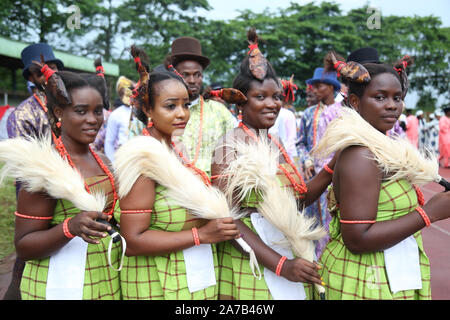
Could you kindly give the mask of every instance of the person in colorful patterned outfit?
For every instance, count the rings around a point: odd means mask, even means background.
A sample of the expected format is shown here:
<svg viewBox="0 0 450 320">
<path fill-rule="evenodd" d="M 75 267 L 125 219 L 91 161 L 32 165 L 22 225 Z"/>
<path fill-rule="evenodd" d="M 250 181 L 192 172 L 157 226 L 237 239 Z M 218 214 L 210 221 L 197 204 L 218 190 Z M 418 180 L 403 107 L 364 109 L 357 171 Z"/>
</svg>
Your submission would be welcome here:
<svg viewBox="0 0 450 320">
<path fill-rule="evenodd" d="M 222 174 L 237 157 L 236 142 L 250 143 L 262 136 L 267 137 L 276 149 L 281 151 L 277 176 L 281 187 L 286 187 L 292 189 L 298 202 L 310 203 L 318 198 L 331 181 L 331 176 L 325 169 L 320 171 L 311 181 L 305 184 L 302 177 L 277 137 L 273 137 L 268 134 L 268 129 L 274 125 L 282 104 L 283 94 L 283 88 L 271 64 L 261 57 L 266 64 L 266 74 L 256 76 L 251 70 L 258 69 L 250 63 L 251 56 L 258 50 L 254 34 L 249 31 L 250 53 L 241 63 L 240 71 L 233 81 L 233 88 L 238 90 L 247 97 L 247 102 L 237 105 L 242 114 L 242 120 L 237 128 L 232 129 L 217 142 L 213 155 L 211 168 L 213 184 L 225 191 L 227 187 L 227 176 Z M 292 257 L 288 259 L 263 241 L 253 224 L 252 215 L 258 212 L 258 204 L 260 200 L 256 194 L 252 193 L 245 201 L 235 204 L 245 214 L 244 218 L 235 221 L 244 239 L 253 249 L 259 263 L 265 267 L 263 276 L 259 279 L 255 277 L 249 265 L 249 256 L 243 253 L 230 241 L 218 244 L 220 272 L 220 299 L 247 300 L 290 299 L 304 299 L 312 296 L 309 288 L 311 283 L 323 284 L 318 274 L 319 265 L 301 258 Z M 287 297 L 279 294 L 282 287 L 287 283 L 283 282 L 287 280 L 289 285 L 295 293 Z M 335 158 L 327 165 L 333 169 Z M 268 280 L 266 276 L 275 281 Z M 305 283 L 306 288 L 301 284 Z"/>
<path fill-rule="evenodd" d="M 239 233 L 231 218 L 217 219 L 208 221 L 197 218 L 185 208 L 177 204 L 177 199 L 168 196 L 168 187 L 158 183 L 141 173 L 126 194 L 121 199 L 121 212 L 116 215 L 121 227 L 121 233 L 127 242 L 126 256 L 121 274 L 121 284 L 123 300 L 201 300 L 218 298 L 218 287 L 215 282 L 218 277 L 218 264 L 215 243 L 239 237 Z M 181 142 L 176 144 L 172 141 L 174 131 L 184 129 L 189 119 L 189 98 L 187 86 L 181 77 L 170 71 L 147 73 L 144 66 L 148 59 L 144 51 L 132 46 L 132 53 L 134 57 L 141 76 L 135 106 L 141 106 L 137 110 L 138 119 L 144 123 L 143 135 L 152 137 L 172 147 L 177 153 L 182 163 L 188 166 L 189 162 Z M 192 253 L 199 249 L 208 251 L 209 256 L 203 256 L 201 271 L 190 268 L 193 257 Z M 133 137 L 116 152 L 116 164 L 119 163 L 116 172 L 120 171 L 122 150 L 126 150 L 133 141 Z M 214 279 L 213 283 L 198 283 L 199 278 L 210 279 Z M 197 282 L 191 279 L 196 276 Z M 195 168 L 197 173 L 201 169 Z M 141 80 L 147 78 L 147 82 Z"/>
<path fill-rule="evenodd" d="M 197 39 L 190 37 L 182 37 L 173 41 L 172 46 L 171 54 L 169 58 L 172 65 L 184 78 L 188 86 L 191 101 L 190 114 L 190 119 L 183 134 L 180 139 L 186 147 L 189 157 L 198 168 L 210 175 L 211 157 L 216 141 L 224 134 L 231 129 L 235 127 L 235 121 L 232 114 L 223 104 L 211 99 L 207 100 L 202 97 L 203 81 L 203 73 L 210 62 L 208 58 L 202 54 L 201 45 Z"/>
<path fill-rule="evenodd" d="M 20 287 L 22 299 L 30 300 L 53 299 L 121 299 L 119 273 L 109 268 L 107 255 L 109 240 L 106 233 L 109 227 L 94 220 L 99 219 L 110 220 L 118 204 L 113 175 L 108 167 L 109 163 L 104 155 L 96 153 L 90 145 L 94 140 L 103 122 L 103 110 L 105 98 L 104 79 L 94 75 L 81 75 L 64 71 L 56 73 L 61 79 L 64 87 L 58 92 L 66 92 L 71 101 L 64 105 L 52 91 L 46 91 L 48 114 L 59 129 L 59 133 L 53 132 L 55 147 L 68 164 L 79 171 L 84 180 L 87 192 L 103 191 L 107 197 L 105 212 L 81 211 L 66 199 L 54 199 L 44 192 L 30 192 L 20 188 L 16 216 L 15 245 L 18 256 L 26 262 Z M 112 261 L 117 261 L 120 253 L 120 248 L 117 244 L 112 247 L 111 253 Z M 46 75 L 47 80 L 54 75 Z"/>
<path fill-rule="evenodd" d="M 330 239 L 320 259 L 323 267 L 320 273 L 327 284 L 327 298 L 332 300 L 355 299 L 431 299 L 430 284 L 430 268 L 429 261 L 424 251 L 420 230 L 431 223 L 449 217 L 448 209 L 450 193 L 440 193 L 424 204 L 423 194 L 410 182 L 405 179 L 389 179 L 395 172 L 385 173 L 387 169 L 381 170 L 380 163 L 385 163 L 381 157 L 375 159 L 370 147 L 380 140 L 379 131 L 384 135 L 395 124 L 403 109 L 403 99 L 407 86 L 406 69 L 407 63 L 396 64 L 396 69 L 391 65 L 367 63 L 358 66 L 358 74 L 364 74 L 364 83 L 359 82 L 346 68 L 337 71 L 350 82 L 348 100 L 350 107 L 356 111 L 350 121 L 356 124 L 355 117 L 359 119 L 359 127 L 352 127 L 352 131 L 358 130 L 354 136 L 374 137 L 368 143 L 350 142 L 343 147 L 329 148 L 327 152 L 340 151 L 333 175 L 333 184 L 329 194 L 329 206 L 333 216 L 330 226 Z M 332 143 L 331 139 L 341 139 L 350 135 L 344 125 L 349 122 L 342 122 L 327 131 L 316 151 L 325 148 Z M 412 150 L 407 142 L 399 141 L 398 145 L 406 146 L 404 150 Z M 400 152 L 400 148 L 394 147 L 385 152 Z M 368 131 L 365 127 L 367 122 L 376 130 Z M 405 160 L 402 156 L 397 162 L 400 163 Z M 415 170 L 415 168 L 406 168 L 402 170 Z M 395 157 L 398 153 L 389 155 Z"/>
<path fill-rule="evenodd" d="M 322 115 L 327 109 L 331 109 L 335 110 L 341 107 L 341 102 L 335 102 L 335 93 L 339 90 L 341 85 L 337 79 L 336 72 L 326 73 L 323 68 L 316 68 L 313 77 L 307 81 L 307 85 L 312 85 L 313 91 L 319 102 L 317 105 L 309 107 L 305 110 L 301 120 L 300 129 L 300 138 L 298 143 L 299 149 L 299 156 L 304 172 L 306 179 L 310 179 L 323 168 L 323 165 L 330 161 L 331 158 L 327 159 L 314 159 L 310 154 L 310 152 L 320 139 L 321 135 L 325 130 L 328 121 L 321 121 Z M 316 202 L 305 208 L 305 212 L 309 216 L 317 218 L 320 224 L 327 228 L 331 218 L 327 210 L 326 191 Z M 317 242 L 316 251 L 317 258 L 319 257 L 328 239 L 327 237 Z"/>
<path fill-rule="evenodd" d="M 24 48 L 21 54 L 24 67 L 22 74 L 25 79 L 34 83 L 38 90 L 27 99 L 17 106 L 8 118 L 8 136 L 11 138 L 18 136 L 22 136 L 31 135 L 35 136 L 46 133 L 51 128 L 45 113 L 47 109 L 45 97 L 43 90 L 45 79 L 43 75 L 32 63 L 32 61 L 40 61 L 40 55 L 43 55 L 45 63 L 52 69 L 56 71 L 64 69 L 64 65 L 61 60 L 56 59 L 50 46 L 44 43 L 37 43 Z"/>
</svg>

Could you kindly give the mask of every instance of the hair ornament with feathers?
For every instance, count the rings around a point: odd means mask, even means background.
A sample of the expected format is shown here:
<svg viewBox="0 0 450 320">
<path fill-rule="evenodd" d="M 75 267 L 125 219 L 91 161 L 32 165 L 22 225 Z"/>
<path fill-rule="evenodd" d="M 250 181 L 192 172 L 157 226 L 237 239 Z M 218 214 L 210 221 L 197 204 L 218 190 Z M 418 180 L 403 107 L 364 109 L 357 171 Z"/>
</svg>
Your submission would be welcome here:
<svg viewBox="0 0 450 320">
<path fill-rule="evenodd" d="M 249 68 L 254 77 L 262 81 L 265 77 L 267 72 L 267 61 L 261 52 L 258 46 L 258 36 L 255 28 L 251 28 L 247 33 L 247 37 L 249 45 L 249 50 L 247 54 L 249 55 Z"/>
<path fill-rule="evenodd" d="M 149 76 L 149 60 L 147 55 L 143 49 L 139 48 L 134 45 L 131 45 L 130 52 L 134 60 L 139 76 L 139 80 L 133 92 L 132 98 L 134 106 L 147 109 L 149 106 L 148 84 Z M 141 107 L 141 103 L 143 104 Z"/>
<path fill-rule="evenodd" d="M 352 82 L 363 83 L 370 83 L 371 78 L 369 73 L 364 66 L 359 63 L 353 61 L 345 62 L 343 58 L 338 56 L 335 51 L 331 51 L 324 57 L 324 70 L 327 72 L 336 71 L 345 78 Z"/>
<path fill-rule="evenodd" d="M 68 105 L 72 103 L 70 96 L 67 91 L 64 83 L 58 73 L 54 71 L 45 63 L 42 53 L 40 57 L 41 61 L 40 62 L 36 61 L 32 61 L 33 64 L 40 67 L 40 71 L 45 75 L 46 81 L 45 90 L 53 96 L 59 104 L 64 105 Z"/>
<path fill-rule="evenodd" d="M 232 88 L 224 88 L 217 90 L 212 90 L 211 87 L 207 87 L 204 92 L 203 96 L 206 100 L 214 96 L 217 97 L 221 98 L 228 103 L 239 105 L 241 105 L 247 102 L 247 98 L 240 90 Z"/>
</svg>

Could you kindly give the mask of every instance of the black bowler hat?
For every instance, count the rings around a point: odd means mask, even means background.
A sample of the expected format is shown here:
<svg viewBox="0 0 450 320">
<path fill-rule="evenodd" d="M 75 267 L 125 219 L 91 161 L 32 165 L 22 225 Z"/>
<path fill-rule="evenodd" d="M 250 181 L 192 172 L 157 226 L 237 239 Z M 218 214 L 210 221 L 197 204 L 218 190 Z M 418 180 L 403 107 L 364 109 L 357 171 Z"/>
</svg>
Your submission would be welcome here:
<svg viewBox="0 0 450 320">
<path fill-rule="evenodd" d="M 173 41 L 171 48 L 171 57 L 172 65 L 176 67 L 177 64 L 183 61 L 192 60 L 196 61 L 200 63 L 204 69 L 209 65 L 210 61 L 207 57 L 202 54 L 202 48 L 200 42 L 196 38 L 190 37 L 182 37 Z"/>
<path fill-rule="evenodd" d="M 30 74 L 28 70 L 33 60 L 39 62 L 41 61 L 40 56 L 42 54 L 44 58 L 45 63 L 54 63 L 58 66 L 58 70 L 63 70 L 64 66 L 63 62 L 55 57 L 51 47 L 45 43 L 35 43 L 37 44 L 32 44 L 24 48 L 21 53 L 21 58 L 24 65 L 23 74 L 22 72 L 23 76 L 27 81 Z"/>
<path fill-rule="evenodd" d="M 379 59 L 378 51 L 374 48 L 370 47 L 364 47 L 366 48 L 361 48 L 356 50 L 351 53 L 350 54 L 347 59 L 347 62 L 352 61 L 357 62 L 361 64 L 368 63 L 372 63 L 381 64 L 380 60 Z"/>
</svg>

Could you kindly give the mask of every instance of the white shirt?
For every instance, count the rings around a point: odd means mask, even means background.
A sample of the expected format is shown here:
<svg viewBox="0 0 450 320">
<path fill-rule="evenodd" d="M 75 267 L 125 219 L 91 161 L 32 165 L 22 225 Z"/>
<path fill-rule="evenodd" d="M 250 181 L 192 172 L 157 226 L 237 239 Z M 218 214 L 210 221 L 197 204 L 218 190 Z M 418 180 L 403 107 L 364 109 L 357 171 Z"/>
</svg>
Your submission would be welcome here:
<svg viewBox="0 0 450 320">
<path fill-rule="evenodd" d="M 128 137 L 128 131 L 130 122 L 131 112 L 131 108 L 125 105 L 123 105 L 112 111 L 109 117 L 106 129 L 106 134 L 104 147 L 105 153 L 112 163 L 114 160 L 114 153 L 123 143 L 127 141 Z"/>
<path fill-rule="evenodd" d="M 295 145 L 297 132 L 296 127 L 296 118 L 293 112 L 287 109 L 282 107 L 279 113 L 275 123 L 269 130 L 269 134 L 274 134 L 278 136 L 286 149 L 287 152 L 292 161 L 293 159 L 298 156 L 297 150 Z"/>
</svg>

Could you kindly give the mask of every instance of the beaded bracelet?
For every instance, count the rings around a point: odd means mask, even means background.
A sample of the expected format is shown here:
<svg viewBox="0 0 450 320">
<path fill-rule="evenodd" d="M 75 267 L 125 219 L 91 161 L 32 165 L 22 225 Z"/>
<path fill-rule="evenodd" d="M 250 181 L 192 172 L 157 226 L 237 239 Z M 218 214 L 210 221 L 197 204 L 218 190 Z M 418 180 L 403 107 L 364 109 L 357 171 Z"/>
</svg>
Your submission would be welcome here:
<svg viewBox="0 0 450 320">
<path fill-rule="evenodd" d="M 121 213 L 124 214 L 139 214 L 148 213 L 152 213 L 152 209 L 145 209 L 141 210 L 121 210 Z"/>
<path fill-rule="evenodd" d="M 71 234 L 68 227 L 68 222 L 71 218 L 72 217 L 65 219 L 63 223 L 63 230 L 64 234 L 67 238 L 71 239 L 75 237 L 75 235 Z"/>
<path fill-rule="evenodd" d="M 32 216 L 21 214 L 20 213 L 16 211 L 15 213 L 14 211 L 14 215 L 18 217 L 26 219 L 39 220 L 49 220 L 53 219 L 53 216 Z"/>
<path fill-rule="evenodd" d="M 282 267 L 287 258 L 286 256 L 282 256 L 280 259 L 276 268 L 276 272 L 275 272 L 277 276 L 280 276 L 281 274 Z"/>
<path fill-rule="evenodd" d="M 325 171 L 332 175 L 333 175 L 334 171 L 327 165 L 329 164 L 325 164 L 323 167 Z"/>
<path fill-rule="evenodd" d="M 372 224 L 376 223 L 376 220 L 346 220 L 340 219 L 340 223 L 347 224 Z"/>
<path fill-rule="evenodd" d="M 197 228 L 195 226 L 193 229 L 192 227 L 192 232 L 194 240 L 194 244 L 197 246 L 201 245 L 200 244 L 200 241 Z"/>
<path fill-rule="evenodd" d="M 418 206 L 415 210 L 419 213 L 424 221 L 426 226 L 429 227 L 431 224 L 431 222 L 428 216 L 424 210 L 422 210 L 424 209 Z"/>
</svg>

